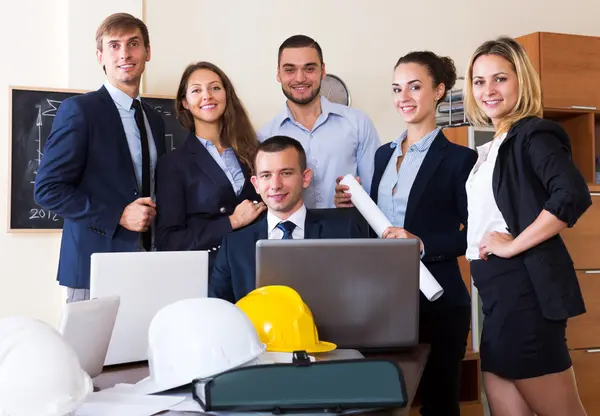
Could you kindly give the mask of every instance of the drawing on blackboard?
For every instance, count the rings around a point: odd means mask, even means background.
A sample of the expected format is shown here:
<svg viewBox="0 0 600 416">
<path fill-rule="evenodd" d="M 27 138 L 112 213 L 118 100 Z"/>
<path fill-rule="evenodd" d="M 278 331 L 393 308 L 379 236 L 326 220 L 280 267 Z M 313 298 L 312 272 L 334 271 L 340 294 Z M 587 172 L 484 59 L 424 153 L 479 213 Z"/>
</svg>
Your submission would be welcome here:
<svg viewBox="0 0 600 416">
<path fill-rule="evenodd" d="M 9 155 L 10 159 L 10 191 L 8 205 L 8 232 L 39 232 L 45 230 L 60 231 L 64 222 L 57 214 L 43 209 L 34 202 L 33 193 L 36 175 L 43 155 L 45 142 L 51 131 L 54 118 L 63 101 L 68 98 L 86 92 L 77 90 L 57 90 L 23 87 L 11 87 L 9 99 L 10 116 L 9 121 L 11 126 L 9 139 L 10 147 Z M 153 108 L 162 116 L 165 123 L 165 144 L 168 152 L 174 150 L 184 142 L 189 133 L 180 124 L 176 116 L 174 99 L 170 97 L 154 96 L 144 94 L 141 99 Z"/>
<path fill-rule="evenodd" d="M 51 108 L 45 111 L 44 111 L 43 115 L 46 116 L 54 117 L 58 108 L 62 102 L 62 101 L 53 100 L 47 99 L 47 103 L 49 104 Z"/>
</svg>

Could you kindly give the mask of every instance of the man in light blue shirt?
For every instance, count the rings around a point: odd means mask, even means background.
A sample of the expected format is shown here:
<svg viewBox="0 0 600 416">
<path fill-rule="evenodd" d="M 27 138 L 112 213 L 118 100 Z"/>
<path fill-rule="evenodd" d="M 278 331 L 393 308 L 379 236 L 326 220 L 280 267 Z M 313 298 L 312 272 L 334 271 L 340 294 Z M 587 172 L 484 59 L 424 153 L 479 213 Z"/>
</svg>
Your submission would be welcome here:
<svg viewBox="0 0 600 416">
<path fill-rule="evenodd" d="M 359 176 L 365 190 L 369 193 L 374 167 L 374 155 L 380 144 L 377 132 L 372 122 L 364 113 L 349 107 L 331 102 L 320 95 L 321 82 L 326 74 L 321 48 L 315 40 L 303 35 L 295 35 L 283 42 L 279 49 L 277 78 L 287 99 L 286 105 L 282 112 L 259 131 L 259 140 L 263 141 L 273 136 L 284 135 L 298 140 L 303 146 L 307 154 L 308 166 L 313 172 L 313 180 L 310 186 L 304 193 L 305 205 L 309 208 L 333 208 L 336 181 L 337 177 L 349 174 Z"/>
</svg>

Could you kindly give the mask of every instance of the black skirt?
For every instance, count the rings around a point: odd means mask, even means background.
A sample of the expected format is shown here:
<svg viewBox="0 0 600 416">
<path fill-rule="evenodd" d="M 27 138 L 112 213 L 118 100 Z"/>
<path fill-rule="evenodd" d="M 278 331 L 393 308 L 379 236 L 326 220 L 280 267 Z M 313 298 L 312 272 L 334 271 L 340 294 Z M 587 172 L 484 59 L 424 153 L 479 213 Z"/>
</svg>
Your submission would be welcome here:
<svg viewBox="0 0 600 416">
<path fill-rule="evenodd" d="M 566 342 L 566 320 L 549 320 L 544 318 L 527 270 L 520 255 L 511 259 L 506 259 L 490 256 L 487 261 L 477 260 L 470 263 L 472 276 L 481 298 L 484 317 L 480 348 L 480 355 L 482 371 L 491 373 L 507 379 L 525 379 L 564 371 L 571 367 L 571 361 Z"/>
</svg>

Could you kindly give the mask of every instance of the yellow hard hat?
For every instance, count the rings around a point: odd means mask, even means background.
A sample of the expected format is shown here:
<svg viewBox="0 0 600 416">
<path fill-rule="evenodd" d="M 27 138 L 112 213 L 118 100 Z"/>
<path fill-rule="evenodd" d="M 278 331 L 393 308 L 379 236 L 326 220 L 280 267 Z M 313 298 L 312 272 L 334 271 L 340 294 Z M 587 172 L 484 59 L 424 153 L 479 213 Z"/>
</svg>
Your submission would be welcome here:
<svg viewBox="0 0 600 416">
<path fill-rule="evenodd" d="M 309 353 L 327 352 L 336 349 L 335 344 L 319 340 L 317 329 L 311 312 L 298 293 L 292 288 L 285 286 L 265 286 L 251 292 L 235 304 L 249 317 L 255 327 L 261 341 L 267 345 L 267 351 L 276 352 L 290 352 L 303 350 Z"/>
</svg>

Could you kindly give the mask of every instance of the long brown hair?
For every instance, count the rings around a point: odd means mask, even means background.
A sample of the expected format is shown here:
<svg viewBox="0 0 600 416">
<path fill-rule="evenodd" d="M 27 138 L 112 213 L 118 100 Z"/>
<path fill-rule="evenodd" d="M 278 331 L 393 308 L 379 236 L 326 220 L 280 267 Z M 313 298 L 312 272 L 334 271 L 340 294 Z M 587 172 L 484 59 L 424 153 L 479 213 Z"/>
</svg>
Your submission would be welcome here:
<svg viewBox="0 0 600 416">
<path fill-rule="evenodd" d="M 225 73 L 217 66 L 209 62 L 202 61 L 187 66 L 182 75 L 179 85 L 176 97 L 176 110 L 179 121 L 186 128 L 195 132 L 194 119 L 190 111 L 183 107 L 183 102 L 186 96 L 187 86 L 189 79 L 193 72 L 200 69 L 206 69 L 212 71 L 220 78 L 226 93 L 226 103 L 225 110 L 222 117 L 220 138 L 221 144 L 225 147 L 231 146 L 235 152 L 240 162 L 253 171 L 254 159 L 258 145 L 258 139 L 249 117 L 241 101 L 237 95 L 232 83 Z"/>
</svg>

